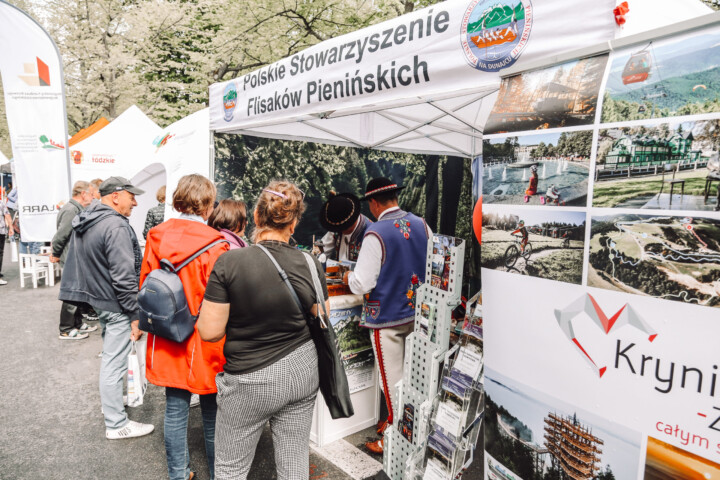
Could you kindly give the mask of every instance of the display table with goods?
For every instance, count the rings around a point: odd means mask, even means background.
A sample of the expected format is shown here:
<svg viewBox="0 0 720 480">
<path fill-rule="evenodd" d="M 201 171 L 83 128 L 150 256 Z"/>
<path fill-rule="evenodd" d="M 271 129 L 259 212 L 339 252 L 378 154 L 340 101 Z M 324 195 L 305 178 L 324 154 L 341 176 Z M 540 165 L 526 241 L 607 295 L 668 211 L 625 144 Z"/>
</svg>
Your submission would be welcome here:
<svg viewBox="0 0 720 480">
<path fill-rule="evenodd" d="M 377 424 L 380 407 L 380 395 L 373 351 L 368 329 L 359 326 L 362 310 L 363 296 L 350 294 L 348 287 L 341 283 L 342 274 L 350 267 L 346 265 L 328 265 L 326 277 L 330 299 L 330 321 L 335 331 L 346 372 L 354 410 L 353 417 L 333 420 L 319 392 L 316 403 L 310 439 L 320 447 Z"/>
<path fill-rule="evenodd" d="M 479 294 L 468 305 L 466 318 L 460 329 L 457 343 L 450 349 L 453 310 L 461 303 L 462 278 L 465 241 L 436 234 L 428 245 L 426 268 L 426 282 L 417 289 L 414 332 L 406 339 L 406 350 L 403 380 L 397 385 L 399 402 L 393 417 L 398 420 L 385 431 L 384 470 L 392 480 L 447 479 L 459 478 L 472 460 L 482 417 L 482 390 L 480 382 L 482 367 L 482 333 L 481 312 L 477 306 Z"/>
</svg>

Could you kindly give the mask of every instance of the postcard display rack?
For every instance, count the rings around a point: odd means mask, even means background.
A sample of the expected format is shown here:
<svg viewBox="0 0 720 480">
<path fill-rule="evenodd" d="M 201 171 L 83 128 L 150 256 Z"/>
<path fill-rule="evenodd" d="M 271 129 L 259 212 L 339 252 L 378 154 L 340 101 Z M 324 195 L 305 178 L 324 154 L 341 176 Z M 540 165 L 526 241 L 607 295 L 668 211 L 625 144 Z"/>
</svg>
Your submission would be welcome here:
<svg viewBox="0 0 720 480">
<path fill-rule="evenodd" d="M 384 470 L 392 480 L 450 479 L 459 478 L 472 460 L 472 453 L 477 441 L 482 413 L 481 388 L 479 382 L 482 365 L 481 346 L 467 345 L 466 334 L 462 335 L 457 345 L 448 352 L 453 310 L 460 304 L 465 243 L 462 239 L 438 235 L 434 235 L 432 242 L 428 242 L 425 283 L 417 289 L 414 332 L 406 338 L 406 350 L 403 380 L 396 387 L 398 400 L 394 413 L 395 424 L 385 430 Z"/>
</svg>

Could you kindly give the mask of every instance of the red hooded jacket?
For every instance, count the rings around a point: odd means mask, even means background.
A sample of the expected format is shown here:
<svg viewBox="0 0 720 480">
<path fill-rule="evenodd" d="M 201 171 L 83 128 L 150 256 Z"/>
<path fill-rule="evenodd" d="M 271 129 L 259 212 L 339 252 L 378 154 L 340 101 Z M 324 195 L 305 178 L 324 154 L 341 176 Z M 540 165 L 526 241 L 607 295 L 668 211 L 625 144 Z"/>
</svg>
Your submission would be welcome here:
<svg viewBox="0 0 720 480">
<path fill-rule="evenodd" d="M 225 361 L 223 353 L 224 339 L 215 343 L 211 343 L 202 341 L 196 328 L 192 335 L 182 343 L 177 343 L 167 339 L 149 334 L 147 342 L 147 380 L 155 385 L 185 389 L 193 393 L 207 394 L 216 393 L 215 375 L 222 371 Z M 164 258 L 177 265 L 194 253 L 210 243 L 224 238 L 218 231 L 197 221 L 182 219 L 171 219 L 149 230 L 140 277 L 140 287 L 151 271 L 160 267 L 160 261 Z M 207 283 L 215 262 L 220 255 L 230 248 L 224 243 L 215 246 L 202 254 L 181 270 L 178 274 L 183 284 L 189 308 L 192 314 L 197 315 L 204 295 Z"/>
</svg>

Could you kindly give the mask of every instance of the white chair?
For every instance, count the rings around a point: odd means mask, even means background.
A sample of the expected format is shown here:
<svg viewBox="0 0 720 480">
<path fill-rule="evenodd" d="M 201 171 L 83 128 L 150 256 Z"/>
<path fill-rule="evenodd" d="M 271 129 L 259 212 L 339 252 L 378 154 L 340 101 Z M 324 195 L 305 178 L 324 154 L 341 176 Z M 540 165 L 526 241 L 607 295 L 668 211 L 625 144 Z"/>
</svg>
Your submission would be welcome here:
<svg viewBox="0 0 720 480">
<path fill-rule="evenodd" d="M 45 279 L 46 285 L 50 286 L 54 285 L 54 276 L 52 273 L 52 265 L 49 261 L 49 258 L 31 254 L 19 254 L 20 278 L 20 285 L 23 289 L 25 285 L 25 277 L 30 276 L 32 280 L 33 288 L 37 288 L 39 279 Z"/>
<path fill-rule="evenodd" d="M 55 278 L 61 276 L 62 270 L 59 261 L 58 263 L 50 264 L 53 266 L 52 269 L 53 278 L 50 279 L 49 285 L 53 287 Z M 41 246 L 40 249 L 40 254 L 44 256 L 46 255 L 49 256 L 52 254 L 52 246 Z"/>
</svg>

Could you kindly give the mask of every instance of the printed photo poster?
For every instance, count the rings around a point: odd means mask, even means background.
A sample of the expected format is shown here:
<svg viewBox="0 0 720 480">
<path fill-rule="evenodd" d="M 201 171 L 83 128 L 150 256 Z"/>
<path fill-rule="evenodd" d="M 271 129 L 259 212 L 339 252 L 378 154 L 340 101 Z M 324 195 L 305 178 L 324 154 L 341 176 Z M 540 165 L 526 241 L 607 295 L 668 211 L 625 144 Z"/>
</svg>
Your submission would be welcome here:
<svg viewBox="0 0 720 480">
<path fill-rule="evenodd" d="M 605 56 L 602 65 L 580 67 L 584 60 L 520 74 L 505 80 L 484 133 L 482 168 L 477 170 L 483 198 L 481 254 L 485 407 L 485 479 L 689 480 L 720 479 L 720 357 L 718 353 L 720 292 L 720 105 L 715 78 L 720 52 L 720 28 L 712 27 L 629 47 Z M 572 71 L 582 68 L 594 72 L 578 86 Z M 581 92 L 590 100 L 580 109 L 568 99 Z"/>
<path fill-rule="evenodd" d="M 576 212 L 554 209 L 508 209 L 493 205 L 486 205 L 482 215 L 482 230 L 483 242 L 481 252 L 481 268 L 577 284 L 582 282 L 586 213 Z"/>
<path fill-rule="evenodd" d="M 717 211 L 719 207 L 720 189 L 712 187 L 720 184 L 720 120 L 677 121 L 671 120 L 665 122 L 599 129 L 593 201 L 593 206 L 600 207 L 694 211 Z"/>
<path fill-rule="evenodd" d="M 485 203 L 572 206 L 586 206 L 593 134 L 592 130 L 563 132 L 515 136 L 493 137 L 483 141 L 483 175 L 482 190 Z"/>
<path fill-rule="evenodd" d="M 351 394 L 373 386 L 374 382 L 373 372 L 374 366 L 374 354 L 368 330 L 359 326 L 359 322 L 362 312 L 362 304 L 350 308 L 334 309 L 330 311 L 330 320 L 336 334 L 340 351 L 345 369 Z"/>
<path fill-rule="evenodd" d="M 521 74 L 503 80 L 496 102 L 483 131 L 488 134 L 588 125 L 594 124 L 600 86 L 608 58 L 607 54 L 574 61 L 548 68 Z"/>
<path fill-rule="evenodd" d="M 718 76 L 720 72 L 720 27 L 714 27 L 658 40 L 614 52 L 604 93 L 601 122 L 606 123 L 720 112 L 720 99 L 718 91 Z"/>
<path fill-rule="evenodd" d="M 720 308 L 720 219 L 684 217 L 665 215 L 624 215 L 597 216 L 592 219 L 589 255 L 588 286 L 696 305 Z"/>
</svg>

